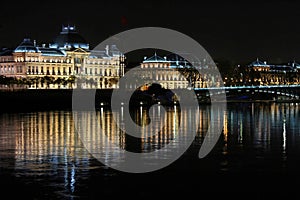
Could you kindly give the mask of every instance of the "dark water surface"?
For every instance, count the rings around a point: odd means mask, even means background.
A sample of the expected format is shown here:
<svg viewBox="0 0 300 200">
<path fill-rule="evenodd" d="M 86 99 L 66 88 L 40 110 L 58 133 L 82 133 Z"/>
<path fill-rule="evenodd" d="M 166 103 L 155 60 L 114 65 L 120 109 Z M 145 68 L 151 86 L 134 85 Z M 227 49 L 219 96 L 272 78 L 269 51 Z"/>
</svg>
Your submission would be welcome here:
<svg viewBox="0 0 300 200">
<path fill-rule="evenodd" d="M 105 197 L 140 198 L 166 198 L 183 196 L 200 199 L 218 197 L 225 199 L 268 199 L 272 197 L 281 197 L 287 199 L 294 195 L 298 195 L 300 183 L 300 104 L 292 103 L 233 103 L 228 105 L 227 109 L 224 113 L 223 132 L 216 145 L 209 155 L 202 159 L 198 159 L 198 152 L 209 124 L 209 105 L 200 106 L 200 126 L 194 141 L 188 150 L 176 161 L 170 165 L 157 171 L 139 174 L 122 172 L 108 167 L 101 163 L 87 151 L 76 132 L 72 112 L 60 110 L 17 113 L 0 113 L 0 190 L 3 195 L 8 195 L 7 199 L 18 198 L 41 199 L 101 199 Z M 169 126 L 162 131 L 157 136 L 138 140 L 134 140 L 127 137 L 117 127 L 113 122 L 111 111 L 105 109 L 99 110 L 96 114 L 109 139 L 119 145 L 120 149 L 113 147 L 110 151 L 105 154 L 105 159 L 109 160 L 118 155 L 119 149 L 135 150 L 141 152 L 153 151 L 166 145 L 175 137 L 178 126 L 178 112 L 187 113 L 192 111 L 184 110 L 178 111 L 171 107 L 165 114 Z M 132 115 L 136 122 L 141 125 L 146 125 L 148 121 L 146 109 L 138 108 Z M 95 145 L 101 147 L 102 140 L 98 138 L 97 131 L 90 125 L 89 137 L 95 141 Z M 122 110 L 116 114 L 122 122 Z M 148 128 L 144 134 L 148 134 L 155 130 Z M 87 120 L 92 116 L 87 112 L 85 116 Z"/>
</svg>

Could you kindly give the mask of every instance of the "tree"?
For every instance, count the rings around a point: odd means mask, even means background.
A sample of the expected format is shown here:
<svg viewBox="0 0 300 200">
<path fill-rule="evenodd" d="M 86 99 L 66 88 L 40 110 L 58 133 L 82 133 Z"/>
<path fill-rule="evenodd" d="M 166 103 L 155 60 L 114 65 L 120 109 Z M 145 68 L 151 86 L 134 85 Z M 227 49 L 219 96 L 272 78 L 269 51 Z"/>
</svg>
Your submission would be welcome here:
<svg viewBox="0 0 300 200">
<path fill-rule="evenodd" d="M 87 84 L 91 87 L 89 88 L 93 88 L 93 86 L 94 86 L 98 83 L 92 78 L 91 78 L 87 80 Z"/>
<path fill-rule="evenodd" d="M 62 84 L 64 80 L 65 79 L 63 79 L 59 77 L 57 77 L 54 81 L 53 83 L 57 85 L 58 87 L 59 89 Z"/>
<path fill-rule="evenodd" d="M 16 78 L 12 77 L 0 76 L 0 84 L 3 85 L 9 86 L 7 87 L 9 88 L 13 87 L 11 88 L 14 89 L 14 86 L 17 82 Z"/>
<path fill-rule="evenodd" d="M 113 87 L 112 86 L 117 84 L 118 83 L 118 79 L 116 78 L 110 78 L 108 81 L 108 83 L 109 87 Z"/>
<path fill-rule="evenodd" d="M 48 75 L 44 76 L 44 81 L 48 90 L 49 86 L 50 88 L 50 84 L 53 84 L 55 79 L 53 78 L 55 77 L 50 76 L 46 76 Z"/>
<path fill-rule="evenodd" d="M 196 84 L 196 82 L 201 80 L 202 78 L 202 77 L 198 70 L 193 66 L 186 66 L 188 67 L 179 68 L 178 66 L 177 70 L 187 79 L 189 83 L 189 87 L 190 87 L 194 88 Z"/>
<path fill-rule="evenodd" d="M 67 78 L 66 83 L 67 85 L 68 83 L 69 88 L 71 88 L 72 89 L 74 84 L 76 80 L 76 76 L 75 75 L 71 75 Z"/>
<path fill-rule="evenodd" d="M 35 86 L 36 90 L 41 82 L 41 77 L 35 76 L 37 77 L 33 77 L 29 78 L 31 79 L 31 83 Z"/>
</svg>

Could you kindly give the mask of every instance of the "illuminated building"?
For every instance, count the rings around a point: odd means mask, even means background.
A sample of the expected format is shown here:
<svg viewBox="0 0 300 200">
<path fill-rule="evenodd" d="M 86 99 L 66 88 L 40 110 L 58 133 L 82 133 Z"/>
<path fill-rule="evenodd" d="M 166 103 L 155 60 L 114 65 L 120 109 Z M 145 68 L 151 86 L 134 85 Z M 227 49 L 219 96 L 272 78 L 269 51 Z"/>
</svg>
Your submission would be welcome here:
<svg viewBox="0 0 300 200">
<path fill-rule="evenodd" d="M 257 60 L 253 62 L 248 65 L 248 70 L 247 70 L 249 74 L 248 76 L 249 78 L 248 82 L 250 82 L 256 85 L 270 85 L 291 84 L 299 84 L 300 78 L 300 65 L 294 61 L 286 64 L 269 64 L 265 61 L 263 62 L 258 59 Z"/>
<path fill-rule="evenodd" d="M 212 66 L 204 60 L 200 63 L 201 62 L 191 64 L 183 58 L 175 54 L 171 54 L 162 58 L 155 53 L 150 57 L 145 57 L 140 66 L 140 70 L 138 71 L 136 76 L 145 80 L 149 80 L 149 84 L 154 82 L 158 82 L 163 88 L 168 89 L 176 89 L 197 88 L 206 87 L 216 85 L 219 80 L 213 78 L 213 73 L 206 73 L 200 74 L 197 69 L 197 68 L 201 69 L 201 72 L 208 72 L 212 69 Z M 140 88 L 143 90 L 147 89 L 147 87 L 143 86 Z M 130 84 L 127 88 L 133 88 Z"/>
<path fill-rule="evenodd" d="M 13 77 L 28 88 L 48 88 L 52 89 L 59 88 L 99 88 L 103 89 L 118 88 L 118 79 L 124 75 L 124 62 L 125 56 L 119 51 L 115 45 L 107 45 L 103 51 L 95 51 L 92 56 L 89 49 L 89 45 L 77 31 L 75 26 L 62 26 L 62 30 L 53 43 L 47 45 L 45 44 L 38 45 L 34 39 L 25 38 L 14 50 L 4 49 L 0 53 L 0 75 L 7 77 Z"/>
<path fill-rule="evenodd" d="M 159 56 L 156 53 L 152 56 L 148 58 L 146 56 L 141 64 L 141 67 L 143 78 L 147 78 L 151 80 L 151 79 L 159 81 L 162 87 L 169 89 L 182 88 L 186 88 L 188 87 L 188 83 L 183 76 L 179 76 L 178 71 L 172 69 L 172 63 L 165 57 L 163 58 Z"/>
<path fill-rule="evenodd" d="M 293 61 L 285 64 L 270 64 L 265 61 L 261 61 L 257 58 L 256 60 L 247 65 L 243 66 L 239 65 L 235 68 L 231 76 L 232 77 L 225 77 L 225 86 L 258 86 L 263 85 L 261 86 L 276 85 L 298 85 L 300 82 L 300 66 L 297 62 Z"/>
</svg>

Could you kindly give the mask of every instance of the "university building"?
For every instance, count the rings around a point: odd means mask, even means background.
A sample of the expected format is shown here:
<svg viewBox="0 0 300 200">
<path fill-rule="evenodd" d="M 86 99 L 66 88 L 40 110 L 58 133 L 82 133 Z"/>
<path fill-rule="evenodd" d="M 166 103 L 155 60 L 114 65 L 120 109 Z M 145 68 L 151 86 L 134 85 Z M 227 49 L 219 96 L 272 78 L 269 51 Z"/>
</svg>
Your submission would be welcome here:
<svg viewBox="0 0 300 200">
<path fill-rule="evenodd" d="M 13 85 L 21 85 L 26 88 L 32 89 L 37 88 L 43 89 L 70 88 L 90 88 L 103 89 L 118 88 L 118 79 L 124 75 L 125 63 L 125 56 L 118 49 L 115 45 L 107 45 L 103 51 L 95 51 L 91 52 L 89 45 L 81 35 L 76 30 L 76 26 L 62 26 L 61 32 L 51 44 L 44 44 L 38 45 L 34 39 L 26 38 L 14 49 L 3 49 L 0 53 L 0 74 L 2 82 L 1 88 Z M 4 85 L 3 83 L 3 78 L 14 81 Z"/>
</svg>

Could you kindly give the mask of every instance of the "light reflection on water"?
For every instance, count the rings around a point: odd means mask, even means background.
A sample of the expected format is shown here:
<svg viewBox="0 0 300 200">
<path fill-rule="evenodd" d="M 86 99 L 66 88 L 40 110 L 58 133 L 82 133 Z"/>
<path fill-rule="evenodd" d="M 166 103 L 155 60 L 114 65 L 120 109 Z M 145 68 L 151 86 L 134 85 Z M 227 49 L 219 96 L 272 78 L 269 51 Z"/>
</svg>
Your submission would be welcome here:
<svg viewBox="0 0 300 200">
<path fill-rule="evenodd" d="M 95 171 L 105 177 L 116 177 L 119 173 L 96 161 L 84 147 L 76 133 L 71 111 L 45 111 L 43 112 L 21 113 L 4 113 L 0 115 L 0 166 L 2 170 L 0 174 L 8 172 L 18 179 L 30 182 L 37 182 L 47 188 L 52 188 L 53 196 L 67 196 L 71 198 L 79 196 Z M 218 171 L 256 171 L 263 172 L 267 169 L 286 173 L 288 159 L 293 160 L 300 155 L 299 148 L 300 141 L 299 104 L 266 104 L 250 103 L 248 104 L 237 104 L 229 105 L 224 115 L 223 133 L 220 138 L 219 142 L 209 156 L 214 157 L 219 166 L 215 167 Z M 97 119 L 108 137 L 122 149 L 140 152 L 149 152 L 163 147 L 175 138 L 179 127 L 178 120 L 180 116 L 186 116 L 190 111 L 171 108 L 164 113 L 167 125 L 162 128 L 159 134 L 149 137 L 153 131 L 157 131 L 158 127 L 150 127 L 143 130 L 143 139 L 135 140 L 125 135 L 113 122 L 112 113 L 104 108 L 96 112 Z M 200 109 L 200 122 L 195 141 L 191 147 L 197 153 L 202 142 L 209 124 L 209 106 L 202 105 Z M 145 126 L 150 122 L 145 108 L 138 108 L 132 115 L 138 125 Z M 101 147 L 103 140 L 99 136 L 94 126 L 90 123 L 87 137 L 94 141 L 94 145 Z M 112 150 L 105 154 L 109 160 L 117 155 L 119 150 L 112 145 Z M 120 111 L 116 114 L 121 125 L 124 117 L 120 107 Z M 84 116 L 86 120 L 94 116 L 87 111 Z M 179 125 L 184 126 L 192 119 L 187 118 Z M 199 164 L 199 160 L 194 155 L 192 163 Z M 198 172 L 206 172 L 201 168 L 193 172 L 196 177 Z M 294 155 L 289 159 L 289 153 Z"/>
</svg>

